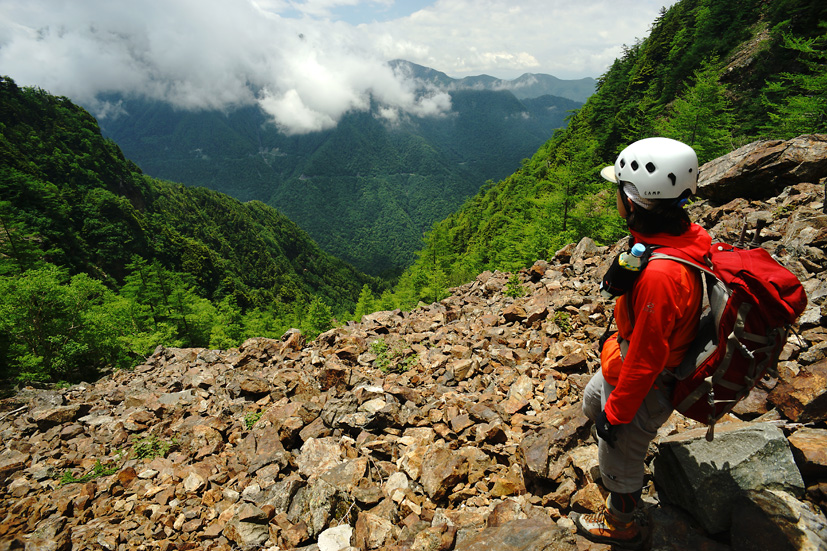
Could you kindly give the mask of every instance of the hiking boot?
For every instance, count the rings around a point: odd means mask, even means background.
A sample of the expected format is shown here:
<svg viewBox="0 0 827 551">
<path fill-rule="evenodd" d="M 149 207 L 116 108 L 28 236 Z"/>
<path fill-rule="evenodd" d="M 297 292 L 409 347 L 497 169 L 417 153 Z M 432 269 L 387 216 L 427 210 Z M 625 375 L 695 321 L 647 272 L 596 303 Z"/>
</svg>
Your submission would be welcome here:
<svg viewBox="0 0 827 551">
<path fill-rule="evenodd" d="M 574 523 L 579 534 L 593 542 L 613 545 L 625 549 L 639 549 L 643 542 L 641 530 L 634 520 L 627 522 L 620 521 L 604 506 L 597 512 L 593 514 L 570 513 L 569 517 Z"/>
</svg>

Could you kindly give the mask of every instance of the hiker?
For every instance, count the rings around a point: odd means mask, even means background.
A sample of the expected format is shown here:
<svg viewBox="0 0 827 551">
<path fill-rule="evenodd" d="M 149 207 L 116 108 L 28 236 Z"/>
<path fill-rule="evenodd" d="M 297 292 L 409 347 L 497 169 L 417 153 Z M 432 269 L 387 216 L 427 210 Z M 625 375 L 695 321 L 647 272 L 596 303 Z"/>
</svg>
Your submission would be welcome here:
<svg viewBox="0 0 827 551">
<path fill-rule="evenodd" d="M 601 365 L 584 390 L 583 411 L 595 424 L 599 450 L 598 455 L 602 483 L 609 492 L 605 506 L 595 514 L 570 514 L 579 533 L 592 541 L 630 548 L 640 547 L 643 537 L 633 515 L 641 497 L 644 479 L 644 463 L 649 443 L 671 413 L 669 368 L 678 365 L 698 330 L 703 288 L 698 270 L 673 260 L 649 263 L 629 289 L 617 299 L 614 311 L 618 331 L 605 340 L 601 352 Z M 711 238 L 703 228 L 691 222 L 682 205 L 697 190 L 698 158 L 691 147 L 675 140 L 656 137 L 634 142 L 621 152 L 614 165 L 605 167 L 600 175 L 617 185 L 617 209 L 628 225 L 634 242 L 676 248 L 700 262 L 711 246 Z"/>
</svg>

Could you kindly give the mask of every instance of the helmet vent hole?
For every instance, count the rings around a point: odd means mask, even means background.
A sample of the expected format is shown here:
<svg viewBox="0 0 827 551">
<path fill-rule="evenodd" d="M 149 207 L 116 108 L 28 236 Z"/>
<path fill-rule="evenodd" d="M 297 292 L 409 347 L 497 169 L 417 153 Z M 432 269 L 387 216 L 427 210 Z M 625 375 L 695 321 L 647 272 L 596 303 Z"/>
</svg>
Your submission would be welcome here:
<svg viewBox="0 0 827 551">
<path fill-rule="evenodd" d="M 631 165 L 631 169 L 634 171 L 637 171 L 639 167 L 639 164 L 636 162 L 638 161 L 632 161 Z"/>
<path fill-rule="evenodd" d="M 648 162 L 645 166 L 646 169 L 650 174 L 655 172 L 656 171 L 656 167 L 652 162 Z"/>
<path fill-rule="evenodd" d="M 669 173 L 668 176 L 668 177 L 674 187 L 676 184 L 676 177 L 673 173 Z"/>
<path fill-rule="evenodd" d="M 621 168 L 625 168 L 625 166 L 626 164 L 624 159 L 621 159 L 619 163 L 620 167 Z"/>
</svg>

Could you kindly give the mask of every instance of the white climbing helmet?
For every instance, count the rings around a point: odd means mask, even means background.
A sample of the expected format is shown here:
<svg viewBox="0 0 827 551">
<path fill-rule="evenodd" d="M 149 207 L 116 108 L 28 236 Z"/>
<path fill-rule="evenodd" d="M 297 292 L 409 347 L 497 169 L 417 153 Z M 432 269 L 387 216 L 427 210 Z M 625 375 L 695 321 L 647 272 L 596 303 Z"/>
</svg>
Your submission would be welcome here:
<svg viewBox="0 0 827 551">
<path fill-rule="evenodd" d="M 685 197 L 696 192 L 698 177 L 698 162 L 696 153 L 690 146 L 672 139 L 660 137 L 651 137 L 634 142 L 621 151 L 614 165 L 605 167 L 600 173 L 604 178 L 615 183 L 628 182 L 634 185 L 643 200 L 674 199 Z"/>
</svg>

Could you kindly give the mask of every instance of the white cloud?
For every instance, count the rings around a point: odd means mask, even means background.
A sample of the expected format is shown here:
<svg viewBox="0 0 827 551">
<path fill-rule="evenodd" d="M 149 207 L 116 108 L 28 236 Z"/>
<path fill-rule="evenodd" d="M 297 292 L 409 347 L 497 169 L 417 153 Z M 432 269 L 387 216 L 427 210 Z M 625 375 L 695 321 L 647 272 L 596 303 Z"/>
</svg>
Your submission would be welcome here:
<svg viewBox="0 0 827 551">
<path fill-rule="evenodd" d="M 383 104 L 386 119 L 405 113 L 439 115 L 451 107 L 447 94 L 436 92 L 418 100 L 413 85 L 386 65 L 387 60 L 403 58 L 457 76 L 486 73 L 511 79 L 524 72 L 546 72 L 565 79 L 601 75 L 620 52 L 622 44 L 643 36 L 658 10 L 653 0 L 580 0 L 576 4 L 559 0 L 439 0 L 435 2 L 379 0 L 113 0 L 3 0 L 0 4 L 0 70 L 22 85 L 35 85 L 98 110 L 99 117 L 118 112 L 118 106 L 101 103 L 100 94 L 113 92 L 162 100 L 184 109 L 223 109 L 258 103 L 285 132 L 306 132 L 334 126 L 346 111 L 368 109 L 371 97 Z M 354 25 L 334 19 L 345 10 L 372 22 Z M 388 21 L 366 16 L 370 9 L 407 14 Z"/>
<path fill-rule="evenodd" d="M 404 58 L 458 76 L 486 73 L 503 78 L 514 78 L 525 72 L 541 72 L 564 78 L 596 77 L 602 75 L 620 53 L 622 44 L 632 44 L 637 39 L 645 36 L 661 7 L 671 5 L 675 1 L 647 0 L 579 0 L 575 2 L 564 0 L 440 0 L 404 19 L 363 27 L 385 35 L 377 44 L 390 57 Z"/>
</svg>

